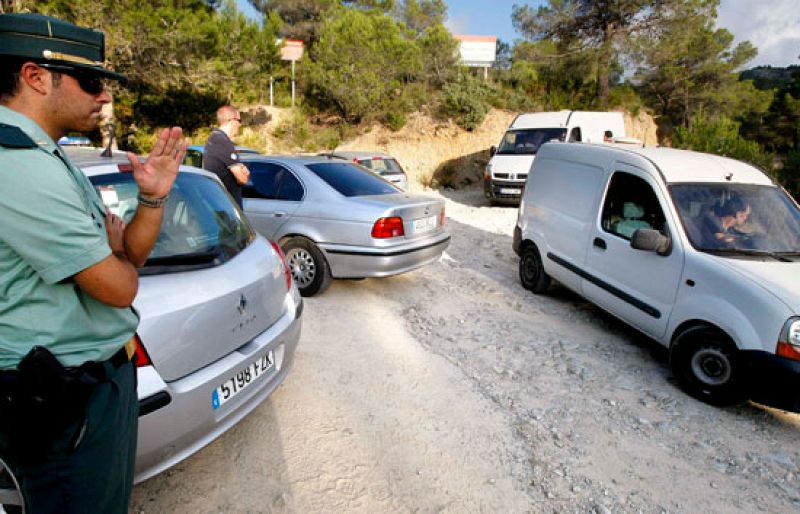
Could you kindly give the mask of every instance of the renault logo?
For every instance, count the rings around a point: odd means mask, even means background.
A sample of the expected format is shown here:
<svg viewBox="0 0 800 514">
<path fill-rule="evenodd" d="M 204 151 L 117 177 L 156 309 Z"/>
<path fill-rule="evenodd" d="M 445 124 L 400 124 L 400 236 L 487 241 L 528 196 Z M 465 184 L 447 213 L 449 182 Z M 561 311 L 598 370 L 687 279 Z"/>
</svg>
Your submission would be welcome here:
<svg viewBox="0 0 800 514">
<path fill-rule="evenodd" d="M 238 310 L 241 316 L 246 314 L 247 301 L 246 297 L 242 294 L 240 297 L 237 307 Z"/>
</svg>

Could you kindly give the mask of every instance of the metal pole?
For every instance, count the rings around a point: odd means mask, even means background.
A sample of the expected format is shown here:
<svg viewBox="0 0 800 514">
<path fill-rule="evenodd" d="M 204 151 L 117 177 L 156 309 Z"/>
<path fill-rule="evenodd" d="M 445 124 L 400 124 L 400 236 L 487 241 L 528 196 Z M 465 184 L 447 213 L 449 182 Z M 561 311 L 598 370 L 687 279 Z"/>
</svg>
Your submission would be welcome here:
<svg viewBox="0 0 800 514">
<path fill-rule="evenodd" d="M 291 60 L 292 66 L 292 107 L 296 106 L 295 105 L 295 60 Z"/>
<path fill-rule="evenodd" d="M 270 78 L 270 87 L 269 85 L 270 91 L 270 106 L 273 107 L 274 105 L 274 79 L 271 75 Z"/>
</svg>

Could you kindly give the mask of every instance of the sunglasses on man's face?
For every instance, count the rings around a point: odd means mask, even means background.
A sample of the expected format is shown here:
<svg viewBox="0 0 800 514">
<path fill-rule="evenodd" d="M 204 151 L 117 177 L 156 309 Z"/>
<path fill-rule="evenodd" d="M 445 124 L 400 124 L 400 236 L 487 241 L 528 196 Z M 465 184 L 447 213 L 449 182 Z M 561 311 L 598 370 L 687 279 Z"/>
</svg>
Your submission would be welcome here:
<svg viewBox="0 0 800 514">
<path fill-rule="evenodd" d="M 68 75 L 75 79 L 78 83 L 82 90 L 91 95 L 97 95 L 103 92 L 106 88 L 107 81 L 96 73 L 88 72 L 67 66 L 44 64 L 39 64 L 41 67 Z"/>
</svg>

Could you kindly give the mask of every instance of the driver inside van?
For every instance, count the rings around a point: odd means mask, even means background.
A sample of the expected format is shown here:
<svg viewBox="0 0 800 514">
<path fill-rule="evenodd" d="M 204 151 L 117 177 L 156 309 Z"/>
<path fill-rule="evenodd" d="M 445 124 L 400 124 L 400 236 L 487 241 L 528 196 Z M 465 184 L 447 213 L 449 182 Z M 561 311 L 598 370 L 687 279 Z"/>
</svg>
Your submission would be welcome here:
<svg viewBox="0 0 800 514">
<path fill-rule="evenodd" d="M 752 211 L 751 205 L 743 199 L 741 195 L 736 193 L 723 202 L 718 202 L 701 221 L 701 229 L 704 247 L 715 248 L 735 247 L 740 236 L 748 232 L 745 228 Z"/>
</svg>

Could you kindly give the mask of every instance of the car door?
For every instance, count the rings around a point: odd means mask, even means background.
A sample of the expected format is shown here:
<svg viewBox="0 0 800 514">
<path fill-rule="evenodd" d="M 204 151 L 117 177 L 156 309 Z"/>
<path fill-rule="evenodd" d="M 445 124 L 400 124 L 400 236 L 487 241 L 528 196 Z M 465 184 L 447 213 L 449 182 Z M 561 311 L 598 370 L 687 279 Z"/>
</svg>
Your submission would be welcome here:
<svg viewBox="0 0 800 514">
<path fill-rule="evenodd" d="M 286 167 L 276 163 L 256 162 L 246 162 L 251 174 L 247 184 L 243 188 L 243 199 L 245 212 L 256 230 L 264 236 L 272 239 L 297 210 L 301 204 L 305 194 L 305 190 L 301 182 L 295 174 Z"/>
<path fill-rule="evenodd" d="M 646 172 L 633 166 L 616 163 L 607 185 L 604 200 L 590 240 L 582 286 L 584 296 L 598 305 L 655 338 L 663 336 L 673 307 L 683 269 L 684 255 L 679 238 L 673 236 L 670 250 L 666 255 L 634 249 L 629 245 L 636 229 L 647 228 L 658 230 L 664 235 L 677 234 L 675 223 L 665 206 L 665 198 L 655 182 Z"/>
</svg>

